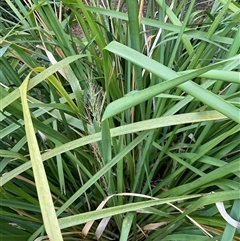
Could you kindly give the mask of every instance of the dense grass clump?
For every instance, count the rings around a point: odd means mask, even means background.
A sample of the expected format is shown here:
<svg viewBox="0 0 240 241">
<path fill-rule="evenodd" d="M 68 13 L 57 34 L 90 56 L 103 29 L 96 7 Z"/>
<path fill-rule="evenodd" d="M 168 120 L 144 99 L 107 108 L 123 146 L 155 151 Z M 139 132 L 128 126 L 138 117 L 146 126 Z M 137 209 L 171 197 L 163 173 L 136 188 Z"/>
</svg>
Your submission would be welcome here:
<svg viewBox="0 0 240 241">
<path fill-rule="evenodd" d="M 240 52 L 240 7 L 237 0 L 196 1 L 128 0 L 110 1 L 67 1 L 7 0 L 0 3 L 0 66 L 1 136 L 0 147 L 1 195 L 0 236 L 2 240 L 49 240 L 53 241 L 68 240 L 144 240 L 148 241 L 169 240 L 194 240 L 198 241 L 217 240 L 240 240 L 240 150 L 239 141 L 240 113 L 239 109 L 240 97 Z"/>
</svg>

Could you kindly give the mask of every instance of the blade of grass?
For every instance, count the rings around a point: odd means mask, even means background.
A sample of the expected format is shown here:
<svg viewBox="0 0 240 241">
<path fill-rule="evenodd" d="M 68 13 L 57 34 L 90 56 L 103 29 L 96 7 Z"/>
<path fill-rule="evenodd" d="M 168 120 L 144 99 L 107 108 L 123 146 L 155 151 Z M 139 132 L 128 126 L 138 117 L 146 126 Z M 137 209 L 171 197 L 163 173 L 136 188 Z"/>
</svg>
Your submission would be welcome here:
<svg viewBox="0 0 240 241">
<path fill-rule="evenodd" d="M 147 131 L 142 133 L 136 138 L 117 155 L 101 169 L 94 175 L 93 175 L 91 179 L 90 179 L 78 190 L 58 209 L 57 214 L 58 215 L 59 215 L 75 201 L 80 196 L 90 187 L 103 175 L 106 173 L 115 165 L 129 152 L 145 138 L 147 137 L 148 133 Z M 36 232 L 31 236 L 34 237 L 39 233 L 40 229 Z M 87 220 L 89 221 L 93 220 L 91 219 L 92 220 Z"/>
<path fill-rule="evenodd" d="M 181 22 L 169 7 L 166 4 L 166 13 L 173 24 L 178 26 L 182 26 L 182 23 Z M 185 46 L 186 49 L 189 55 L 191 55 L 194 51 L 192 46 L 190 40 L 186 38 L 182 38 L 182 41 Z M 164 3 L 164 1 L 162 0 L 156 0 L 157 3 L 162 7 Z"/>
<path fill-rule="evenodd" d="M 196 113 L 182 114 L 171 116 L 167 116 L 130 124 L 123 126 L 114 128 L 110 130 L 111 137 L 132 133 L 145 130 L 149 130 L 168 126 L 188 123 L 209 121 L 216 120 L 222 120 L 226 118 L 226 117 L 219 113 L 215 111 L 210 111 L 208 112 L 202 112 Z M 57 155 L 94 142 L 101 140 L 101 133 L 99 132 L 67 143 L 53 149 L 42 155 L 43 162 L 48 159 Z M 2 186 L 17 175 L 25 171 L 31 167 L 31 162 L 25 163 L 1 177 L 0 178 L 0 182 Z"/>
<path fill-rule="evenodd" d="M 231 198 L 231 200 L 235 200 L 240 199 L 240 194 L 239 190 L 232 190 L 228 191 L 225 191 L 213 193 L 202 197 L 196 201 L 192 203 L 192 205 L 182 214 L 180 216 L 176 218 L 176 221 L 180 220 L 183 216 L 190 214 L 192 211 L 196 210 L 201 207 L 214 203 L 228 201 L 230 200 L 228 195 L 232 195 Z"/>
<path fill-rule="evenodd" d="M 120 239 L 120 241 L 124 241 L 128 240 L 129 234 L 132 224 L 133 219 L 134 217 L 134 213 L 132 212 L 128 212 L 126 216 L 123 221 L 122 226 L 121 234 Z"/>
<path fill-rule="evenodd" d="M 21 86 L 19 90 L 20 92 L 22 102 L 25 126 L 29 149 L 36 186 L 40 205 L 43 219 L 47 234 L 52 241 L 58 241 L 63 240 L 55 211 L 54 205 L 52 199 L 51 194 L 43 164 L 42 159 L 36 138 L 30 112 L 28 107 L 27 98 L 27 92 L 29 79 L 31 72 L 26 78 Z"/>
<path fill-rule="evenodd" d="M 126 1 L 128 10 L 129 30 L 130 34 L 131 48 L 132 48 L 138 52 L 141 52 L 141 48 L 140 31 L 140 24 L 138 16 L 138 1 L 136 0 L 128 0 Z M 144 86 L 143 83 L 142 74 L 142 70 L 140 66 L 138 65 L 134 65 L 134 70 L 132 78 L 133 84 L 131 85 L 134 86 L 135 84 L 136 82 L 136 87 L 138 90 L 142 90 Z M 142 119 L 144 119 L 145 113 L 145 107 L 142 103 L 140 106 L 140 110 Z"/>
<path fill-rule="evenodd" d="M 224 5 L 223 9 L 222 9 L 214 20 L 209 29 L 207 33 L 206 38 L 208 38 L 210 39 L 216 30 L 216 29 L 219 25 L 222 18 L 227 10 L 229 5 L 231 2 L 231 0 L 227 0 L 229 1 Z M 192 60 L 192 61 L 188 68 L 189 69 L 195 68 L 201 57 L 204 52 L 205 47 L 206 49 L 207 42 L 202 41 L 197 49 L 196 54 Z"/>
<path fill-rule="evenodd" d="M 28 90 L 32 89 L 34 87 L 41 82 L 46 79 L 54 73 L 58 71 L 60 69 L 74 61 L 80 58 L 87 56 L 88 55 L 76 55 L 64 59 L 46 69 L 39 67 L 34 70 L 37 72 L 41 72 L 31 79 L 29 81 Z M 5 107 L 9 105 L 20 97 L 20 94 L 19 89 L 16 89 L 10 93 L 4 98 L 1 100 L 1 104 L 0 108 L 1 112 Z"/>
<path fill-rule="evenodd" d="M 188 9 L 188 10 L 185 17 L 184 16 L 184 21 L 181 27 L 181 29 L 179 33 L 175 44 L 174 43 L 174 47 L 172 51 L 172 52 L 168 65 L 169 68 L 173 65 L 174 61 L 175 56 L 176 58 L 176 54 L 178 50 L 181 40 L 182 40 L 185 29 L 189 20 L 190 15 L 192 11 L 193 7 L 195 3 L 195 0 L 194 0 L 192 1 L 191 1 L 189 6 Z"/>
<path fill-rule="evenodd" d="M 127 213 L 133 211 L 135 211 L 149 207 L 162 204 L 169 203 L 181 200 L 186 200 L 190 198 L 195 198 L 203 195 L 199 194 L 194 195 L 183 196 L 177 197 L 173 197 L 162 199 L 158 199 L 154 198 L 155 200 L 146 201 L 133 203 L 122 205 L 115 207 L 107 208 L 77 215 L 72 216 L 72 217 L 61 218 L 60 217 L 59 222 L 61 229 L 76 225 L 78 225 L 86 222 L 103 218 L 119 214 Z M 235 198 L 236 194 L 232 196 Z"/>
<path fill-rule="evenodd" d="M 130 61 L 143 67 L 163 79 L 168 80 L 154 86 L 145 89 L 141 91 L 132 92 L 121 98 L 109 104 L 106 109 L 103 115 L 102 120 L 104 120 L 153 97 L 167 90 L 177 86 L 193 96 L 198 99 L 224 114 L 228 116 L 232 119 L 238 123 L 240 122 L 239 117 L 239 110 L 232 105 L 227 102 L 223 100 L 218 96 L 211 93 L 205 90 L 196 84 L 190 81 L 188 83 L 187 81 L 200 75 L 227 62 L 233 60 L 231 59 L 227 60 L 199 69 L 187 74 L 180 76 L 175 72 L 161 64 L 121 44 L 116 42 L 111 42 L 105 49 L 105 51 L 109 51 L 114 53 Z M 237 55 L 236 59 L 240 57 Z"/>
<path fill-rule="evenodd" d="M 169 31 L 173 32 L 178 33 L 181 31 L 181 26 L 163 22 L 158 20 L 150 19 L 146 18 L 142 18 L 141 23 L 144 24 L 157 28 L 162 28 Z M 128 17 L 126 13 L 118 12 L 112 10 L 88 6 L 86 9 L 92 12 L 101 14 L 107 16 L 109 16 L 127 21 Z M 188 37 L 188 32 L 193 38 L 198 38 L 200 35 L 204 38 L 206 38 L 207 33 L 203 31 L 198 30 L 194 30 L 190 28 L 186 28 L 184 33 L 186 38 Z M 217 35 L 219 34 L 214 34 L 211 38 L 212 41 L 215 41 L 224 44 L 232 44 L 235 38 L 233 38 L 222 36 Z M 193 36 L 190 34 L 194 34 L 194 36 Z"/>
<path fill-rule="evenodd" d="M 229 240 L 233 240 L 234 235 L 236 231 L 236 228 L 227 223 L 226 227 L 225 228 L 222 236 L 221 241 Z M 230 216 L 237 221 L 240 221 L 240 211 L 239 213 L 240 207 L 240 199 L 239 199 L 238 199 L 234 201 L 233 206 L 231 211 Z M 240 198 L 240 194 L 239 197 Z"/>
</svg>

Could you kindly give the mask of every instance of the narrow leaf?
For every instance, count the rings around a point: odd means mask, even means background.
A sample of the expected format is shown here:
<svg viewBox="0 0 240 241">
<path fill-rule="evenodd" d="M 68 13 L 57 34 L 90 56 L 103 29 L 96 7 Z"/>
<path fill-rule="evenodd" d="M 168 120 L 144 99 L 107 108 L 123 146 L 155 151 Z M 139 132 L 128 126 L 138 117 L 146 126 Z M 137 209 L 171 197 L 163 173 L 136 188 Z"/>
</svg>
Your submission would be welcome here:
<svg viewBox="0 0 240 241">
<path fill-rule="evenodd" d="M 62 237 L 57 218 L 55 211 L 54 205 L 52 199 L 51 194 L 46 175 L 42 159 L 35 134 L 30 112 L 28 107 L 27 98 L 27 91 L 29 79 L 31 72 L 26 78 L 23 83 L 20 87 L 20 93 L 22 101 L 23 110 L 25 126 L 31 160 L 37 190 L 40 206 L 45 227 L 50 240 L 55 241 L 59 241 L 63 240 Z"/>
</svg>

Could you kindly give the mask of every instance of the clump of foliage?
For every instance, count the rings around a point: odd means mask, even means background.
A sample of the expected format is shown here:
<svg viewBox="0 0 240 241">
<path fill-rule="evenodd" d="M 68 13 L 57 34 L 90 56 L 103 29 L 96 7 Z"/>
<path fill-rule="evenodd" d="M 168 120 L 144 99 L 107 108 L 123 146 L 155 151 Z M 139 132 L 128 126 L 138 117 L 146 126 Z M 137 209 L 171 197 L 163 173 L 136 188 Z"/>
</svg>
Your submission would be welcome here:
<svg viewBox="0 0 240 241">
<path fill-rule="evenodd" d="M 229 0 L 209 1 L 208 8 L 199 10 L 196 6 L 200 1 L 132 1 L 84 1 L 80 0 L 46 1 L 29 0 L 13 2 L 6 0 L 3 5 L 1 0 L 1 9 L 6 9 L 5 14 L 1 14 L 0 31 L 1 116 L 0 169 L 1 197 L 0 235 L 3 240 L 96 240 L 193 240 L 239 240 L 240 201 L 239 138 L 240 117 L 239 104 L 240 97 L 239 86 L 240 8 L 237 2 Z M 231 218 L 220 210 L 222 202 Z M 72 32 L 76 28 L 81 32 L 77 35 Z"/>
</svg>

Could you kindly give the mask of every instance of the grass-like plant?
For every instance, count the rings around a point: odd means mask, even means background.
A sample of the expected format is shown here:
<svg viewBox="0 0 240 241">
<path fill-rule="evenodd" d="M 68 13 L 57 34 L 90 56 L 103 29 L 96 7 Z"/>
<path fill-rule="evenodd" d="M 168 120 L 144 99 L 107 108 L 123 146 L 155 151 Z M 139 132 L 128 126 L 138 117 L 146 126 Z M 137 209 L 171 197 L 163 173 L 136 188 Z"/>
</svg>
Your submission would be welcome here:
<svg viewBox="0 0 240 241">
<path fill-rule="evenodd" d="M 229 0 L 209 1 L 206 9 L 198 9 L 199 1 L 186 1 L 140 0 L 98 1 L 66 0 L 60 1 L 6 0 L 0 2 L 0 71 L 1 83 L 0 87 L 1 115 L 0 169 L 1 173 L 0 236 L 2 240 L 49 240 L 53 241 L 68 240 L 194 240 L 198 241 L 217 240 L 240 240 L 240 153 L 239 138 L 240 116 L 239 106 L 240 96 L 239 88 L 240 48 L 240 7 L 237 1 Z M 72 32 L 77 28 L 78 34 Z"/>
</svg>

